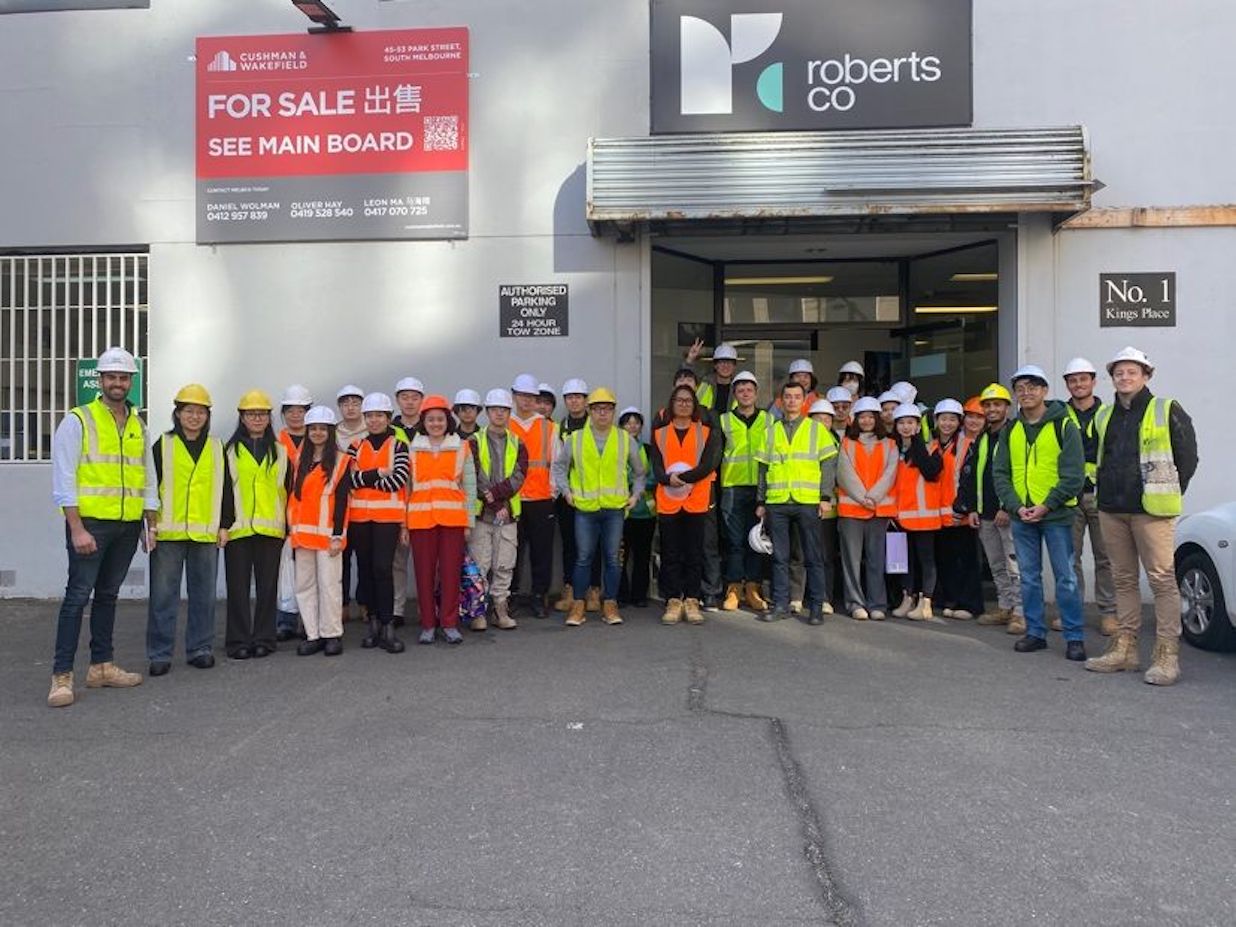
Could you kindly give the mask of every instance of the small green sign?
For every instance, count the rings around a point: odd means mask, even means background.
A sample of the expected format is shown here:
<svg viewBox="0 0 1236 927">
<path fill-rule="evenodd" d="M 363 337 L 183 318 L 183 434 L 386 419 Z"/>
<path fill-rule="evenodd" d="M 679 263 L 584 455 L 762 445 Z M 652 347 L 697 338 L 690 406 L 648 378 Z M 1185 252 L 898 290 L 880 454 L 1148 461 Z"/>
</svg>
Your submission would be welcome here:
<svg viewBox="0 0 1236 927">
<path fill-rule="evenodd" d="M 76 371 L 76 405 L 84 405 L 94 400 L 100 394 L 99 377 L 97 371 L 97 359 L 91 358 L 78 360 Z M 136 359 L 138 371 L 133 377 L 128 399 L 135 407 L 141 408 L 143 365 L 142 359 Z"/>
</svg>

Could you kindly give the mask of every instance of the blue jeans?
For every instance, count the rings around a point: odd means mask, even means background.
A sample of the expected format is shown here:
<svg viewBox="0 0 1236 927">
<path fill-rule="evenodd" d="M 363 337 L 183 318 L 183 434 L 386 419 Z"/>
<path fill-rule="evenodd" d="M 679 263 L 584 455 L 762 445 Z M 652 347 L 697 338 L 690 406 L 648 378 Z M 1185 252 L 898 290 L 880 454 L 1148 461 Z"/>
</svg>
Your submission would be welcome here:
<svg viewBox="0 0 1236 927">
<path fill-rule="evenodd" d="M 66 544 L 68 555 L 68 577 L 64 597 L 58 616 L 53 665 L 53 673 L 72 672 L 85 605 L 93 599 L 90 619 L 91 639 L 90 644 L 91 664 L 109 662 L 113 659 L 113 634 L 116 602 L 119 590 L 127 574 L 139 541 L 141 530 L 141 521 L 126 522 L 83 518 L 83 524 L 96 541 L 96 553 L 82 556 L 74 550 L 66 523 Z"/>
<path fill-rule="evenodd" d="M 170 661 L 174 648 L 176 621 L 179 608 L 182 572 L 186 581 L 188 601 L 188 616 L 185 632 L 185 654 L 187 659 L 212 652 L 213 647 L 218 549 L 214 543 L 187 541 L 159 541 L 150 555 L 150 593 L 147 635 L 147 656 L 151 662 Z"/>
<path fill-rule="evenodd" d="M 783 611 L 789 608 L 790 594 L 789 563 L 790 559 L 790 523 L 796 524 L 803 554 L 808 600 L 804 603 L 808 610 L 828 600 L 829 591 L 821 556 L 821 535 L 818 505 L 786 503 L 767 505 L 770 533 L 773 545 L 773 561 L 772 580 L 774 609 Z"/>
<path fill-rule="evenodd" d="M 1028 636 L 1046 639 L 1047 631 L 1044 621 L 1044 599 L 1042 575 L 1042 549 L 1045 541 L 1055 582 L 1057 603 L 1060 611 L 1065 641 L 1080 641 L 1084 639 L 1082 606 L 1073 565 L 1073 552 L 1072 523 L 1022 523 L 1014 517 L 1011 527 L 1020 574 L 1020 588 Z"/>
<path fill-rule="evenodd" d="M 575 525 L 576 557 L 573 573 L 573 587 L 577 590 L 588 589 L 591 566 L 599 542 L 603 553 L 604 563 L 602 583 L 604 600 L 613 600 L 617 598 L 621 573 L 620 552 L 625 510 L 620 509 L 600 509 L 594 512 L 574 511 Z"/>
<path fill-rule="evenodd" d="M 750 486 L 723 487 L 720 492 L 720 513 L 727 541 L 724 579 L 726 583 L 737 583 L 742 581 L 761 582 L 764 572 L 764 562 L 762 556 L 751 548 L 748 542 L 748 534 L 757 521 L 755 514 L 756 502 L 756 487 Z"/>
</svg>

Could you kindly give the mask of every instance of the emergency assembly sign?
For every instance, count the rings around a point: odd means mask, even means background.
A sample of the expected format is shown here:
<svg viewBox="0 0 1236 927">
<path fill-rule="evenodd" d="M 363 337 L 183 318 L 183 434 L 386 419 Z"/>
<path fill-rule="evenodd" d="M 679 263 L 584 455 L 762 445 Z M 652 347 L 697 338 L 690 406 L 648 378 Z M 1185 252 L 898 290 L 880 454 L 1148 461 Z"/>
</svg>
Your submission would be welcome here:
<svg viewBox="0 0 1236 927">
<path fill-rule="evenodd" d="M 305 34 L 197 38 L 197 241 L 201 243 L 381 239 L 450 239 L 466 237 L 468 212 L 468 30 L 462 27 L 311 35 Z"/>
</svg>

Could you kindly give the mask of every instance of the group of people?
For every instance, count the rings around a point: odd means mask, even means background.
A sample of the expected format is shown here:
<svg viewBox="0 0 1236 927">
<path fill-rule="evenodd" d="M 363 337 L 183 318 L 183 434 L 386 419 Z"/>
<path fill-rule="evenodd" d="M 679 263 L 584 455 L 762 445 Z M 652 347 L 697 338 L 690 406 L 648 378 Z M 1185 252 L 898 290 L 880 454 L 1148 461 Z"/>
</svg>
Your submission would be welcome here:
<svg viewBox="0 0 1236 927">
<path fill-rule="evenodd" d="M 1098 370 L 1080 357 L 1065 368 L 1069 401 L 1048 400 L 1048 376 L 1032 364 L 966 402 L 944 398 L 928 410 L 908 381 L 871 396 L 861 364 L 847 361 L 832 388 L 822 391 L 810 360 L 794 360 L 770 405 L 732 345 L 720 344 L 705 378 L 694 371 L 701 346 L 692 347 L 644 444 L 645 414 L 575 377 L 562 386 L 565 415 L 554 421 L 558 397 L 549 385 L 523 373 L 506 389 L 460 390 L 450 402 L 411 376 L 396 382 L 393 397 L 346 384 L 331 405 L 317 404 L 304 386 L 289 386 L 277 405 L 257 388 L 239 398 L 235 428 L 225 441 L 211 433 L 212 397 L 193 383 L 176 393 L 171 428 L 153 441 L 127 397 L 137 363 L 124 349 L 110 348 L 99 357 L 100 395 L 64 417 L 53 440 L 53 498 L 64 514 L 70 573 L 58 621 L 49 706 L 65 707 L 75 700 L 73 666 L 85 606 L 92 601 L 88 687 L 130 687 L 144 679 L 113 662 L 115 599 L 139 542 L 150 554 L 147 671 L 157 677 L 171 671 L 182 578 L 187 590 L 186 661 L 200 670 L 214 666 L 214 604 L 218 553 L 223 550 L 227 593 L 226 654 L 233 659 L 263 658 L 293 639 L 301 656 L 341 654 L 345 617 L 365 622 L 361 646 L 399 654 L 410 575 L 414 578 L 422 644 L 462 642 L 461 620 L 474 632 L 517 628 L 512 588 L 527 562 L 527 612 L 548 619 L 555 541 L 561 536 L 563 589 L 553 606 L 573 628 L 597 611 L 606 625 L 622 624 L 622 605 L 647 605 L 656 537 L 663 624 L 702 623 L 708 610 L 747 608 L 769 623 L 800 613 L 813 626 L 840 607 L 854 620 L 951 618 L 1007 627 L 1023 654 L 1048 647 L 1042 576 L 1043 548 L 1051 563 L 1067 657 L 1101 673 L 1139 668 L 1140 561 L 1155 597 L 1156 643 L 1146 682 L 1168 686 L 1179 678 L 1180 611 L 1173 567 L 1173 525 L 1198 460 L 1192 423 L 1178 403 L 1149 393 L 1154 367 L 1142 352 L 1126 347 L 1107 366 L 1117 392 L 1110 406 L 1094 395 Z M 1086 660 L 1082 619 L 1081 550 L 1089 533 L 1103 633 L 1113 637 L 1105 655 Z M 480 610 L 461 608 L 461 580 L 470 567 L 486 579 Z M 997 590 L 996 608 L 983 605 L 981 548 Z"/>
</svg>

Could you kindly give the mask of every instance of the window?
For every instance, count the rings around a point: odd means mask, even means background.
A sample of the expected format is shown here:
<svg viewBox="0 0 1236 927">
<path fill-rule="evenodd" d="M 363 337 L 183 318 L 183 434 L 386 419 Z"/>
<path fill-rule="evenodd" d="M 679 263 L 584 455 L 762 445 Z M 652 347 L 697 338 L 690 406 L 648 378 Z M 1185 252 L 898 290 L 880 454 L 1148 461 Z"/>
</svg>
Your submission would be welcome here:
<svg viewBox="0 0 1236 927">
<path fill-rule="evenodd" d="M 96 358 L 107 346 L 118 345 L 135 353 L 142 371 L 141 408 L 146 406 L 148 254 L 141 253 L 88 253 L 0 256 L 0 461 L 50 461 L 52 433 L 60 420 L 77 402 L 77 360 Z"/>
</svg>

